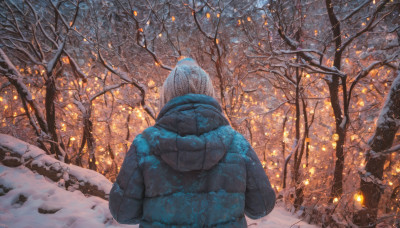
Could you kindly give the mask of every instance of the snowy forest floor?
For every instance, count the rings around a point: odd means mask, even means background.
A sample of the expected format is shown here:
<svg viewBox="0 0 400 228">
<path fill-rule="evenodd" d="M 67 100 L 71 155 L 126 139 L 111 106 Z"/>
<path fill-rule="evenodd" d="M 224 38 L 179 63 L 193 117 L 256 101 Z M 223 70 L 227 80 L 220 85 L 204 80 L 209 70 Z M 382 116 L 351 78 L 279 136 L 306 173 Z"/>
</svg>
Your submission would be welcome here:
<svg viewBox="0 0 400 228">
<path fill-rule="evenodd" d="M 36 174 L 27 168 L 22 166 L 16 168 L 12 168 L 0 165 L 0 226 L 1 228 L 50 227 L 138 227 L 138 225 L 133 226 L 121 225 L 113 220 L 108 209 L 108 202 L 98 197 L 91 196 L 87 197 L 78 190 L 71 192 L 59 187 L 59 184 L 52 181 L 39 174 Z M 278 228 L 291 227 L 317 227 L 301 221 L 294 215 L 292 215 L 281 207 L 277 206 L 270 215 L 258 220 L 248 220 L 248 227 L 274 227 Z"/>
</svg>

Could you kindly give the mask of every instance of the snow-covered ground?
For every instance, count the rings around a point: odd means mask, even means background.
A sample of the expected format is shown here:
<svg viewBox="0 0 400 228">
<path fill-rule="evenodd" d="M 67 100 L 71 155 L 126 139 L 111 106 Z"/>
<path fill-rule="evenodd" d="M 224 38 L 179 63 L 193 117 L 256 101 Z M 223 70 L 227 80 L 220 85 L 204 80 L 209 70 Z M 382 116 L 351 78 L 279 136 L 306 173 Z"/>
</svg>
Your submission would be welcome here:
<svg viewBox="0 0 400 228">
<path fill-rule="evenodd" d="M 88 227 L 138 227 L 137 225 L 133 226 L 121 225 L 113 220 L 108 209 L 108 202 L 98 197 L 87 197 L 77 190 L 73 192 L 67 191 L 63 188 L 59 187 L 57 183 L 47 179 L 41 175 L 33 173 L 32 171 L 24 167 L 12 168 L 0 165 L 0 228 L 25 228 L 29 227 L 36 228 L 46 228 L 69 227 L 73 228 Z M 280 207 L 276 207 L 272 213 L 266 217 L 258 220 L 248 220 L 249 227 L 262 227 L 275 228 L 293 227 L 310 228 L 315 226 L 301 222 L 294 216 Z"/>
</svg>

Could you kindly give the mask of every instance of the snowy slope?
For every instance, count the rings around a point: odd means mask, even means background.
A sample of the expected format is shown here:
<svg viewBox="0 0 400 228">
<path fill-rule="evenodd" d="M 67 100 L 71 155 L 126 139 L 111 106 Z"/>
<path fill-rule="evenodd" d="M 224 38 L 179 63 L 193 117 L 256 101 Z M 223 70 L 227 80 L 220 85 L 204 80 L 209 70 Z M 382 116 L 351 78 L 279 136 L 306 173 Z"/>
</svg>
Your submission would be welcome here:
<svg viewBox="0 0 400 228">
<path fill-rule="evenodd" d="M 16 228 L 37 227 L 45 228 L 68 227 L 137 227 L 139 226 L 131 226 L 121 225 L 112 220 L 111 214 L 108 209 L 108 202 L 98 197 L 86 197 L 78 190 L 71 192 L 57 186 L 57 183 L 47 179 L 41 175 L 33 173 L 32 171 L 24 167 L 12 168 L 0 165 L 0 227 Z M 302 222 L 296 223 L 300 220 L 292 216 L 282 208 L 278 207 L 270 214 L 266 217 L 259 220 L 248 220 L 249 227 L 289 227 L 293 224 L 300 225 L 300 227 L 316 227 Z"/>
</svg>

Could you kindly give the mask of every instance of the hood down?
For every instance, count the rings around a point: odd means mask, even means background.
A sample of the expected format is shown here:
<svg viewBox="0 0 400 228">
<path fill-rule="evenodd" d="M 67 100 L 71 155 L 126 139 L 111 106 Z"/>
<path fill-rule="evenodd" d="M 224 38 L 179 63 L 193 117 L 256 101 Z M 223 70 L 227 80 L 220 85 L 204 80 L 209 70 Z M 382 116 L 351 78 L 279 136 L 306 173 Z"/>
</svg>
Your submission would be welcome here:
<svg viewBox="0 0 400 228">
<path fill-rule="evenodd" d="M 231 141 L 232 136 L 228 135 L 223 129 L 231 126 L 223 115 L 221 107 L 215 99 L 209 96 L 198 94 L 188 94 L 186 95 L 174 98 L 167 103 L 162 109 L 156 121 L 155 130 L 152 134 L 150 145 L 154 146 L 154 153 L 162 158 L 162 160 L 174 169 L 181 172 L 205 170 L 211 169 L 214 166 L 223 158 Z"/>
</svg>

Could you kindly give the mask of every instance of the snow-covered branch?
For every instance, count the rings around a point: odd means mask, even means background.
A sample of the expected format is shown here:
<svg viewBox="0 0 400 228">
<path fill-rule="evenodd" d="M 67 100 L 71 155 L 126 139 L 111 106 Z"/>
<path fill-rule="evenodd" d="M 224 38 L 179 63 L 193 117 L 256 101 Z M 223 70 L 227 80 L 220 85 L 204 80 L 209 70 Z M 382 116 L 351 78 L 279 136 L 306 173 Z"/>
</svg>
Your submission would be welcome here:
<svg viewBox="0 0 400 228">
<path fill-rule="evenodd" d="M 101 54 L 100 50 L 98 50 L 98 52 L 99 58 L 104 67 L 106 67 L 109 71 L 113 73 L 119 77 L 124 81 L 130 84 L 133 84 L 140 91 L 141 95 L 141 105 L 149 116 L 154 119 L 155 119 L 155 114 L 151 108 L 146 104 L 145 99 L 147 89 L 145 85 L 141 83 L 137 80 L 133 78 L 130 78 L 127 73 L 118 69 L 116 69 L 112 66 L 105 60 Z"/>
</svg>

